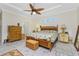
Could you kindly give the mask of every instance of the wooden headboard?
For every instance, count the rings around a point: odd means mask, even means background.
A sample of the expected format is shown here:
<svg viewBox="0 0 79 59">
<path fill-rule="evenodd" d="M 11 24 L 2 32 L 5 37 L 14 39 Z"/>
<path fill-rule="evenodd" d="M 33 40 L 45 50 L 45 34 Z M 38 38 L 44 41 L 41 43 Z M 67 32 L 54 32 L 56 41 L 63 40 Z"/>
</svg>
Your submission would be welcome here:
<svg viewBox="0 0 79 59">
<path fill-rule="evenodd" d="M 40 26 L 40 29 L 43 30 L 53 30 L 58 31 L 58 26 Z"/>
</svg>

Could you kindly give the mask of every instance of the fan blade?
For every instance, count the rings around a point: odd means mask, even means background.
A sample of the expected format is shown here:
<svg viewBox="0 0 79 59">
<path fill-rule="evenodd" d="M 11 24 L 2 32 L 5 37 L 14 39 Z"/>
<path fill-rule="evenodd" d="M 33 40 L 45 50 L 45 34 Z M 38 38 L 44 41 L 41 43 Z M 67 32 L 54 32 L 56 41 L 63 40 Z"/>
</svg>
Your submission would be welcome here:
<svg viewBox="0 0 79 59">
<path fill-rule="evenodd" d="M 33 11 L 31 10 L 23 10 L 26 11 Z"/>
<path fill-rule="evenodd" d="M 29 6 L 32 8 L 30 9 L 34 9 L 33 5 L 30 3 Z"/>
<path fill-rule="evenodd" d="M 41 15 L 41 13 L 37 11 L 35 11 L 36 13 Z"/>
<path fill-rule="evenodd" d="M 40 11 L 44 10 L 44 8 L 43 8 L 39 8 L 35 10 Z"/>
</svg>

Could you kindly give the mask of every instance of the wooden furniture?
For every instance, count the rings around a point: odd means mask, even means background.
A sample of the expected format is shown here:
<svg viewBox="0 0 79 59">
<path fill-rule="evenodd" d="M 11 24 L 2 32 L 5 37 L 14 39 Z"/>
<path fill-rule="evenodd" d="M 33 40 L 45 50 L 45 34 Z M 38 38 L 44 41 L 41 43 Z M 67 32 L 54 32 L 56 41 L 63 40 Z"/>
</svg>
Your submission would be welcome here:
<svg viewBox="0 0 79 59">
<path fill-rule="evenodd" d="M 40 46 L 48 48 L 51 48 L 53 45 L 51 42 L 43 39 L 37 39 L 31 36 L 26 36 L 27 40 L 26 38 L 26 41 L 31 39 L 34 40 L 38 41 Z"/>
<path fill-rule="evenodd" d="M 58 25 L 56 26 L 40 26 L 40 30 L 53 30 L 58 31 Z"/>
<path fill-rule="evenodd" d="M 53 44 L 49 41 L 41 39 L 38 39 L 39 43 L 39 45 L 49 49 L 52 48 Z"/>
<path fill-rule="evenodd" d="M 50 52 L 52 48 L 58 39 L 58 36 L 53 43 L 52 41 L 51 43 L 51 39 L 50 41 L 48 41 L 44 39 L 39 39 L 41 38 L 38 39 L 39 43 L 39 45 L 44 47 L 50 49 Z M 56 26 L 40 26 L 40 29 L 41 31 L 48 30 L 50 31 L 51 30 L 57 31 L 58 33 L 58 25 Z"/>
<path fill-rule="evenodd" d="M 76 48 L 78 52 L 79 50 L 79 25 L 77 31 L 77 32 L 74 45 Z"/>
<path fill-rule="evenodd" d="M 8 41 L 9 42 L 19 40 L 23 39 L 22 38 L 22 27 L 20 26 L 8 26 L 8 39 L 7 37 Z"/>
<path fill-rule="evenodd" d="M 61 32 L 60 34 L 59 32 L 59 41 L 61 42 L 68 43 L 69 41 L 69 35 L 67 31 L 66 33 L 66 27 L 64 23 L 60 28 Z"/>
<path fill-rule="evenodd" d="M 39 42 L 35 40 L 29 39 L 30 40 L 26 40 L 26 46 L 34 50 L 36 50 L 39 46 Z"/>
<path fill-rule="evenodd" d="M 39 45 L 46 48 L 50 49 L 50 52 L 52 48 L 58 39 L 58 36 L 53 43 L 52 41 L 51 43 L 51 39 L 50 41 L 44 40 L 46 39 L 35 38 L 30 36 L 26 36 L 28 41 L 31 37 L 31 39 L 39 41 Z M 57 27 L 55 26 L 40 26 L 41 31 L 44 30 L 42 31 L 47 30 L 54 30 L 58 32 L 58 25 Z"/>
</svg>

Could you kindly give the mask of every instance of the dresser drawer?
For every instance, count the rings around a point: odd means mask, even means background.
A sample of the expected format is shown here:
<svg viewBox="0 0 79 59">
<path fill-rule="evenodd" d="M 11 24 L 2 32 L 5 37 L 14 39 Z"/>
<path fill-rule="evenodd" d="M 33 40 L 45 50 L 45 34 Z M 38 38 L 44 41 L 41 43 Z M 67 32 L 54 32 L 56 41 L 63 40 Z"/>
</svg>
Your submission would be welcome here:
<svg viewBox="0 0 79 59">
<path fill-rule="evenodd" d="M 8 41 L 13 41 L 17 40 L 22 39 L 22 30 L 20 26 L 9 26 L 8 29 Z"/>
</svg>

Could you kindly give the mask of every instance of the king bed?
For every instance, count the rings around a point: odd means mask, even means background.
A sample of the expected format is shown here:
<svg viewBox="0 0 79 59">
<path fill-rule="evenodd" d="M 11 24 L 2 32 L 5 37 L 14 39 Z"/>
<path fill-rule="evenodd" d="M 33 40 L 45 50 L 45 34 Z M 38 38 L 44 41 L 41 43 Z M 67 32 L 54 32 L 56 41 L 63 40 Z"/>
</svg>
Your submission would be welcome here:
<svg viewBox="0 0 79 59">
<path fill-rule="evenodd" d="M 30 39 L 36 40 L 39 41 L 39 45 L 46 48 L 50 49 L 50 52 L 52 48 L 58 39 L 58 26 L 40 26 L 40 31 L 31 33 L 30 35 L 27 35 L 27 40 Z"/>
</svg>

